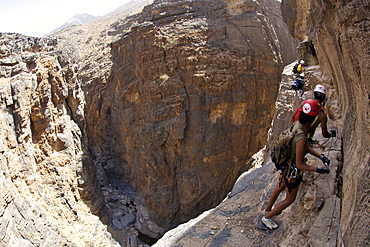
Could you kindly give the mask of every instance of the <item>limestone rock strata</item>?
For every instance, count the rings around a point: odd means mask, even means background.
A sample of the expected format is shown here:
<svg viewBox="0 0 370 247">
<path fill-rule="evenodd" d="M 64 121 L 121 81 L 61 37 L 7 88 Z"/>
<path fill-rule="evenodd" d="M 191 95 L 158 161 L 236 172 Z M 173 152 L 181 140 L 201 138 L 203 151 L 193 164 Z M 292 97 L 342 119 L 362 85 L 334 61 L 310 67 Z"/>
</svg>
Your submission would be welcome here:
<svg viewBox="0 0 370 247">
<path fill-rule="evenodd" d="M 97 216 L 93 215 L 87 205 L 93 197 L 94 207 L 99 209 L 99 194 L 92 193 L 95 189 L 91 179 L 96 174 L 83 166 L 90 161 L 83 144 L 84 109 L 85 105 L 84 96 L 71 67 L 62 68 L 58 60 L 60 58 L 55 51 L 56 40 L 51 40 L 28 37 L 16 34 L 0 34 L 0 172 L 0 195 L 1 199 L 0 210 L 0 246 L 7 246 L 118 246 Z"/>
<path fill-rule="evenodd" d="M 103 165 L 106 173 L 112 178 L 130 184 L 139 195 L 136 226 L 142 233 L 156 238 L 172 227 L 193 217 L 218 204 L 232 187 L 238 176 L 249 167 L 245 163 L 264 145 L 272 115 L 283 64 L 294 59 L 295 54 L 281 56 L 282 46 L 286 49 L 295 41 L 286 34 L 286 28 L 279 16 L 278 2 L 228 1 L 156 1 L 144 9 L 130 27 L 122 25 L 121 36 L 112 45 L 113 66 L 106 84 L 95 81 L 86 86 L 87 118 L 87 132 L 96 161 Z M 286 40 L 280 40 L 284 31 Z M 273 17 L 266 14 L 267 9 Z"/>
</svg>

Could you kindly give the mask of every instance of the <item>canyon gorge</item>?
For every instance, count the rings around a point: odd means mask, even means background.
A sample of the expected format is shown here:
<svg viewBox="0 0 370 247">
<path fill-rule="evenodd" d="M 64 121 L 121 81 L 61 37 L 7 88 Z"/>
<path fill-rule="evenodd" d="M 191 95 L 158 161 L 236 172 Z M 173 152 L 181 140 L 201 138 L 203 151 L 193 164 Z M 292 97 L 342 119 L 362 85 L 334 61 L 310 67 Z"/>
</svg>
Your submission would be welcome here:
<svg viewBox="0 0 370 247">
<path fill-rule="evenodd" d="M 366 246 L 370 244 L 369 225 L 370 119 L 370 85 L 368 81 L 370 52 L 370 2 L 366 0 L 343 1 L 289 0 L 278 1 L 196 0 L 165 0 L 143 1 L 133 0 L 118 9 L 86 24 L 69 26 L 41 38 L 12 33 L 0 33 L 0 141 L 1 165 L 0 246 L 294 246 Z M 331 159 L 331 173 L 302 186 L 296 202 L 278 220 L 282 226 L 277 231 L 262 231 L 256 228 L 257 220 L 276 181 L 274 170 L 269 158 L 272 142 L 291 122 L 291 115 L 302 101 L 290 87 L 292 66 L 297 59 L 305 59 L 307 80 L 305 97 L 310 97 L 315 84 L 325 84 L 329 96 L 325 109 L 329 118 L 328 127 L 337 131 L 338 136 L 328 141 L 317 131 L 315 138 L 319 144 L 317 148 Z M 319 161 L 309 160 L 318 167 Z"/>
</svg>

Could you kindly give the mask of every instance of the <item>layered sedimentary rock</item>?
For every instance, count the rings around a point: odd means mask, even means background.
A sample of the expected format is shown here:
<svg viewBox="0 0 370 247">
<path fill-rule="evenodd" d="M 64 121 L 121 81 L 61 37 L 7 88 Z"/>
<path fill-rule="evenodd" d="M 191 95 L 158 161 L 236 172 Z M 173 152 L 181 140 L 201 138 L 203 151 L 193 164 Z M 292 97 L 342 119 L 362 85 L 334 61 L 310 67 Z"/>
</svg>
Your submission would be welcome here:
<svg viewBox="0 0 370 247">
<path fill-rule="evenodd" d="M 338 181 L 341 168 L 341 137 L 339 131 L 337 137 L 329 140 L 321 135 L 320 127 L 315 131 L 314 142 L 314 149 L 326 155 L 331 161 L 330 167 L 331 173 L 323 175 L 309 172 L 303 172 L 303 181 L 300 186 L 295 202 L 273 219 L 280 227 L 275 230 L 261 230 L 257 225 L 263 224 L 259 220 L 273 190 L 278 182 L 280 172 L 276 171 L 274 164 L 268 159 L 263 159 L 264 149 L 253 156 L 253 164 L 254 168 L 244 173 L 240 176 L 225 200 L 216 207 L 166 233 L 154 246 L 248 246 L 336 246 L 340 241 L 339 226 L 340 204 Z M 276 103 L 275 114 L 269 142 L 276 139 L 276 134 L 291 125 L 291 117 L 295 110 L 302 100 L 290 87 L 293 75 L 292 71 L 293 63 L 284 69 L 278 97 Z M 309 78 L 306 82 L 305 93 L 303 97 L 311 97 L 313 85 L 324 84 L 325 77 L 320 76 L 321 72 L 319 66 L 307 66 L 305 72 Z M 319 167 L 323 165 L 321 160 L 307 154 L 308 164 Z M 338 119 L 329 119 L 328 128 L 334 130 Z M 278 199 L 278 203 L 286 196 L 282 193 Z"/>
<path fill-rule="evenodd" d="M 264 3 L 227 1 L 157 1 L 138 15 L 120 19 L 113 15 L 82 26 L 72 26 L 51 35 L 49 39 L 30 38 L 15 34 L 2 36 L 1 61 L 3 124 L 1 148 L 3 163 L 5 205 L 1 208 L 3 224 L 7 229 L 2 241 L 16 245 L 25 242 L 36 245 L 50 236 L 47 241 L 50 245 L 64 242 L 68 245 L 90 243 L 112 245 L 116 244 L 105 231 L 103 226 L 91 213 L 98 214 L 120 244 L 137 245 L 137 229 L 143 233 L 156 238 L 168 229 L 219 203 L 231 188 L 238 175 L 249 167 L 246 162 L 264 143 L 272 114 L 273 105 L 282 66 L 295 58 L 295 42 L 289 35 L 280 17 L 278 3 L 274 1 Z M 85 222 L 95 222 L 97 231 L 80 236 Z M 16 223 L 31 228 L 26 232 L 13 228 Z M 48 226 L 44 227 L 31 223 L 36 221 Z M 12 218 L 24 217 L 14 223 Z"/>
<path fill-rule="evenodd" d="M 300 189 L 304 194 L 298 197 L 296 201 L 281 218 L 275 219 L 285 230 L 278 229 L 276 234 L 263 233 L 254 231 L 254 224 L 245 223 L 256 219 L 257 215 L 253 212 L 259 205 L 253 205 L 253 209 L 249 208 L 248 196 L 258 195 L 256 191 L 261 188 L 259 180 L 270 169 L 268 165 L 242 177 L 235 187 L 239 194 L 232 192 L 233 197 L 206 214 L 167 234 L 164 239 L 159 241 L 157 246 L 180 245 L 186 246 L 211 243 L 218 244 L 244 245 L 248 243 L 252 245 L 276 246 L 276 244 L 302 246 L 308 244 L 312 246 L 368 246 L 370 241 L 367 227 L 369 223 L 369 132 L 369 85 L 367 81 L 369 53 L 369 40 L 368 25 L 369 1 L 348 1 L 344 2 L 334 1 L 325 2 L 313 1 L 288 1 L 281 3 L 284 17 L 291 32 L 303 42 L 300 48 L 302 58 L 310 65 L 320 64 L 319 72 L 309 65 L 309 83 L 308 88 L 312 90 L 312 86 L 318 83 L 326 85 L 329 99 L 325 109 L 329 118 L 329 128 L 336 128 L 343 143 L 334 142 L 321 152 L 328 152 L 332 155 L 331 178 L 312 182 L 318 187 L 318 191 L 310 191 L 311 185 L 302 185 Z M 277 103 L 277 110 L 274 119 L 271 140 L 281 130 L 289 126 L 289 120 L 293 109 L 300 103 L 291 98 L 293 92 L 288 90 L 290 84 L 282 83 Z M 309 217 L 301 215 L 311 211 Z M 312 51 L 318 56 L 312 59 Z M 313 47 L 306 50 L 308 44 Z M 252 183 L 247 179 L 257 180 Z M 291 67 L 285 69 L 290 72 Z M 295 223 L 293 218 L 299 221 Z M 311 83 L 312 78 L 316 81 Z M 199 238 L 193 236 L 204 236 Z"/>
<path fill-rule="evenodd" d="M 28 37 L 17 34 L 0 34 L 0 184 L 0 229 L 0 246 L 84 246 L 92 244 L 101 245 L 118 246 L 97 216 L 93 215 L 90 209 L 97 208 L 103 203 L 101 194 L 96 190 L 95 183 L 91 178 L 95 178 L 95 171 L 86 169 L 86 164 L 91 162 L 84 146 L 83 132 L 84 128 L 84 96 L 72 66 L 62 59 L 55 50 L 56 42 L 52 40 Z M 97 204 L 89 208 L 89 201 Z M 61 63 L 67 65 L 62 68 Z"/>
<path fill-rule="evenodd" d="M 111 24 L 95 22 L 85 26 L 70 27 L 54 35 L 56 39 L 44 40 L 16 35 L 0 36 L 0 122 L 1 196 L 4 200 L 0 206 L 0 244 L 17 246 L 24 245 L 117 246 L 93 212 L 97 214 L 121 245 L 137 246 L 139 231 L 156 239 L 168 229 L 219 203 L 230 189 L 239 174 L 251 166 L 245 162 L 265 143 L 272 116 L 282 67 L 296 57 L 294 40 L 289 36 L 279 14 L 279 2 L 230 1 L 205 1 L 156 1 L 140 14 L 120 19 Z M 193 246 L 204 243 L 245 245 L 251 243 L 275 246 L 275 243 L 319 246 L 340 243 L 337 212 L 341 209 L 340 224 L 346 246 L 369 246 L 368 226 L 369 174 L 369 67 L 368 1 L 337 2 L 283 1 L 284 17 L 291 32 L 305 44 L 300 47 L 300 55 L 309 65 L 320 63 L 322 74 L 310 65 L 308 88 L 319 82 L 326 84 L 329 98 L 326 110 L 332 128 L 336 127 L 343 142 L 342 150 L 340 140 L 322 151 L 331 152 L 332 164 L 329 185 L 323 176 L 312 184 L 303 186 L 303 193 L 278 221 L 283 226 L 276 235 L 254 231 L 256 218 L 273 185 L 270 181 L 272 172 L 271 164 L 249 176 L 244 176 L 243 191 L 233 192 L 232 197 L 217 208 L 216 213 L 195 228 L 200 240 L 186 234 L 184 244 L 191 238 Z M 289 98 L 295 92 L 287 90 L 289 84 L 282 83 L 280 90 L 287 92 L 284 111 L 276 114 L 281 120 L 288 117 L 298 102 Z M 275 131 L 285 128 L 289 123 L 273 121 Z M 259 190 L 248 195 L 248 187 Z M 254 201 L 257 192 L 261 201 Z"/>
<path fill-rule="evenodd" d="M 337 103 L 341 110 L 332 112 L 334 118 L 340 116 L 342 120 L 338 125 L 343 133 L 343 169 L 341 173 L 343 186 L 342 191 L 341 225 L 346 246 L 367 246 L 370 242 L 368 231 L 364 226 L 369 225 L 369 182 L 370 157 L 369 153 L 370 127 L 369 117 L 370 107 L 370 94 L 369 73 L 370 45 L 369 18 L 370 2 L 361 0 L 349 1 L 330 1 L 326 2 L 316 1 L 308 1 L 304 4 L 299 5 L 300 1 L 284 0 L 283 5 L 290 9 L 295 5 L 304 16 L 292 15 L 291 11 L 283 11 L 284 19 L 289 19 L 288 26 L 307 26 L 306 31 L 296 36 L 301 39 L 306 37 L 313 42 L 319 62 L 324 74 L 330 77 L 328 83 L 332 84 L 337 96 Z M 294 33 L 298 33 L 298 28 L 293 28 Z M 306 25 L 302 23 L 304 19 L 308 20 Z"/>
<path fill-rule="evenodd" d="M 230 190 L 237 177 L 248 168 L 247 160 L 264 145 L 272 116 L 280 77 L 283 64 L 294 59 L 294 41 L 289 35 L 279 15 L 278 2 L 273 1 L 256 3 L 252 1 L 156 1 L 144 9 L 140 16 L 133 20 L 131 26 L 121 24 L 122 28 L 114 33 L 123 33 L 112 45 L 113 66 L 106 84 L 95 81 L 86 86 L 87 118 L 87 131 L 90 141 L 90 147 L 97 161 L 111 178 L 130 184 L 138 194 L 137 200 L 138 208 L 136 226 L 141 232 L 155 238 L 170 228 L 199 214 L 203 211 L 218 204 Z M 282 59 L 282 50 L 289 51 L 285 53 Z"/>
</svg>

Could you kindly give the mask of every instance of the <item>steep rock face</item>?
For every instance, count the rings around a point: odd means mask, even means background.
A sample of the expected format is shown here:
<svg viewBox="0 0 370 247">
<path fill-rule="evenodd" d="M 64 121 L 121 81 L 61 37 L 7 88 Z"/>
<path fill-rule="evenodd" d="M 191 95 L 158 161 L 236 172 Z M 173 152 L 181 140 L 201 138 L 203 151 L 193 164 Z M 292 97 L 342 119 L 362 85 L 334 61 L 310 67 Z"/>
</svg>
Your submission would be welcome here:
<svg viewBox="0 0 370 247">
<path fill-rule="evenodd" d="M 279 94 L 275 103 L 276 105 L 273 119 L 264 151 L 264 160 L 269 161 L 272 148 L 276 140 L 281 132 L 291 126 L 292 122 L 292 116 L 296 110 L 305 99 L 312 98 L 314 97 L 313 90 L 317 84 L 321 84 L 326 88 L 327 98 L 324 107 L 325 112 L 328 116 L 328 121 L 327 126 L 338 131 L 338 123 L 340 126 L 341 120 L 341 115 L 339 113 L 340 108 L 338 105 L 337 95 L 335 93 L 334 88 L 328 75 L 323 74 L 319 65 L 309 66 L 304 66 L 305 84 L 303 87 L 304 92 L 302 96 L 290 88 L 295 77 L 292 72 L 293 68 L 297 61 L 296 61 L 284 67 L 283 75 L 283 79 L 279 87 Z"/>
<path fill-rule="evenodd" d="M 147 6 L 131 27 L 124 26 L 122 37 L 112 44 L 113 67 L 108 83 L 93 82 L 86 86 L 87 116 L 87 130 L 90 140 L 90 148 L 109 176 L 132 185 L 139 195 L 137 229 L 152 237 L 157 237 L 170 228 L 218 204 L 230 189 L 240 173 L 248 168 L 246 162 L 265 142 L 277 92 L 277 86 L 284 61 L 281 56 L 282 49 L 289 50 L 295 41 L 286 34 L 284 23 L 279 18 L 278 2 L 226 1 L 156 1 L 151 5 Z M 285 53 L 285 63 L 294 59 L 295 53 Z M 283 36 L 287 40 L 279 44 Z"/>
<path fill-rule="evenodd" d="M 341 167 L 341 137 L 338 132 L 338 138 L 329 140 L 321 135 L 320 127 L 315 131 L 314 142 L 314 147 L 318 152 L 323 153 L 331 160 L 330 168 L 331 172 L 329 175 L 320 175 L 316 173 L 304 172 L 303 177 L 295 202 L 280 214 L 272 219 L 279 224 L 279 228 L 275 230 L 262 230 L 257 227 L 270 195 L 272 191 L 278 182 L 279 172 L 277 172 L 270 160 L 263 160 L 263 150 L 253 156 L 253 168 L 240 176 L 229 194 L 218 206 L 187 222 L 169 231 L 153 246 L 157 247 L 174 246 L 337 246 L 339 240 L 339 218 L 341 201 L 338 195 L 338 177 Z M 280 114 L 275 114 L 271 131 L 272 136 L 291 124 L 291 116 L 302 99 L 296 96 L 295 91 L 290 89 L 292 78 L 292 64 L 284 69 L 278 97 L 276 103 L 275 112 Z M 306 67 L 306 72 L 311 75 L 306 84 L 309 89 L 318 83 L 323 84 L 319 66 Z M 320 167 L 323 162 L 307 154 L 308 164 Z M 335 126 L 336 120 L 331 120 L 328 126 L 330 130 Z M 284 192 L 279 196 L 278 202 L 285 197 Z M 312 91 L 307 91 L 309 97 Z"/>
<path fill-rule="evenodd" d="M 343 133 L 343 168 L 342 173 L 343 185 L 342 192 L 341 225 L 346 246 L 367 246 L 370 241 L 368 231 L 364 226 L 369 225 L 369 183 L 370 159 L 369 150 L 370 124 L 369 120 L 370 104 L 369 64 L 370 54 L 369 49 L 370 45 L 369 18 L 370 2 L 361 0 L 349 1 L 308 1 L 304 4 L 299 4 L 299 1 L 290 0 L 283 1 L 283 5 L 292 7 L 297 6 L 301 12 L 305 13 L 303 17 L 293 16 L 291 12 L 282 11 L 284 16 L 290 16 L 288 26 L 303 26 L 301 19 L 307 19 L 306 33 L 296 36 L 300 38 L 306 36 L 313 41 L 320 65 L 324 73 L 330 77 L 329 83 L 333 85 L 338 99 L 337 103 L 340 107 L 340 112 L 334 112 L 336 116 L 341 115 L 342 120 L 339 124 Z M 293 31 L 297 33 L 297 27 Z"/>
<path fill-rule="evenodd" d="M 91 162 L 85 152 L 83 134 L 85 101 L 82 91 L 71 66 L 61 67 L 62 59 L 55 51 L 56 41 L 29 37 L 16 34 L 0 34 L 0 182 L 0 229 L 0 246 L 74 246 L 99 245 L 118 246 L 99 219 L 91 213 L 85 202 L 92 200 L 95 204 L 93 208 L 100 208 L 102 203 L 94 185 L 95 172 L 86 168 L 86 163 Z"/>
</svg>

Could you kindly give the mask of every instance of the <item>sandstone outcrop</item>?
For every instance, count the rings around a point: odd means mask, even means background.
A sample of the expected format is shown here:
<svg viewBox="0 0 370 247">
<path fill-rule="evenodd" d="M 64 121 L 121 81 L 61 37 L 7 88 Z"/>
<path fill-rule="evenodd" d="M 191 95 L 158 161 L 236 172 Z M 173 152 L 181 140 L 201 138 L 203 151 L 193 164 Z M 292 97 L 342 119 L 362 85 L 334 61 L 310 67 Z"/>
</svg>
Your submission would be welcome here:
<svg viewBox="0 0 370 247">
<path fill-rule="evenodd" d="M 217 205 L 231 189 L 238 176 L 248 168 L 247 161 L 264 145 L 271 119 L 283 65 L 295 58 L 294 43 L 279 15 L 278 1 L 269 1 L 257 3 L 252 1 L 155 1 L 146 7 L 141 14 L 131 21 L 131 26 L 122 24 L 121 28 L 112 33 L 122 33 L 112 44 L 112 55 L 113 65 L 108 79 L 103 83 L 97 80 L 85 86 L 87 107 L 86 111 L 87 133 L 96 160 L 112 178 L 130 184 L 138 195 L 136 199 L 137 213 L 136 227 L 142 233 L 157 239 L 167 230 L 198 215 L 205 210 Z"/>
</svg>

